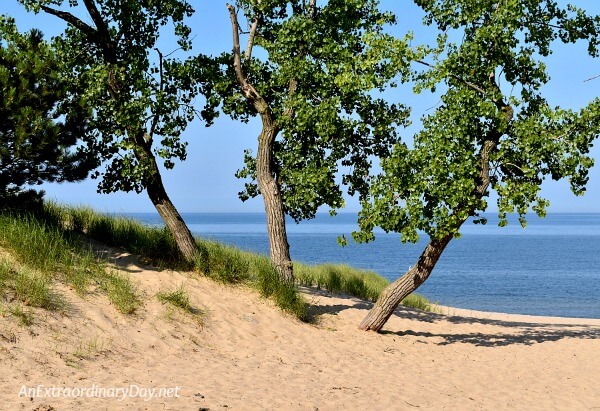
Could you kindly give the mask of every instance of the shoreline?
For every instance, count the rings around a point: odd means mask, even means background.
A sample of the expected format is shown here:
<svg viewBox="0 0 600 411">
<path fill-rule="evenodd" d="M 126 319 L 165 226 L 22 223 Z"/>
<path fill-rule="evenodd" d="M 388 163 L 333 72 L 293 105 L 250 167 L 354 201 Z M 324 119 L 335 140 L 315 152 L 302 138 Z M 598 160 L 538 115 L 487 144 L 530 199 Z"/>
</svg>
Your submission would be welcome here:
<svg viewBox="0 0 600 411">
<path fill-rule="evenodd" d="M 583 325 L 600 326 L 600 319 L 592 318 L 569 317 L 547 316 L 542 316 L 526 314 L 503 313 L 501 312 L 475 310 L 439 305 L 434 305 L 435 309 L 441 310 L 440 314 L 450 317 L 459 317 L 513 322 L 522 323 L 538 323 L 558 325 Z"/>
</svg>

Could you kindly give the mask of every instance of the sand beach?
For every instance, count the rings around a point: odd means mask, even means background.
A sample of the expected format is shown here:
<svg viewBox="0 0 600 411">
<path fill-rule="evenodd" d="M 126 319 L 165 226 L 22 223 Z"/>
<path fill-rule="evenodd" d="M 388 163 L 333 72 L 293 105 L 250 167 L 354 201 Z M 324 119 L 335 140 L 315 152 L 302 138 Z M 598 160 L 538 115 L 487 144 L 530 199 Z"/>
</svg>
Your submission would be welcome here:
<svg viewBox="0 0 600 411">
<path fill-rule="evenodd" d="M 80 297 L 64 286 L 59 291 L 67 297 L 68 306 L 61 314 L 36 309 L 35 324 L 25 328 L 6 317 L 0 317 L 0 409 L 13 410 L 333 410 L 549 409 L 580 410 L 600 409 L 600 393 L 596 385 L 600 378 L 600 320 L 537 317 L 478 312 L 440 306 L 439 314 L 399 308 L 380 334 L 363 332 L 356 327 L 372 304 L 352 297 L 306 288 L 302 290 L 316 319 L 311 325 L 297 321 L 248 288 L 218 284 L 194 274 L 158 270 L 144 265 L 128 254 L 112 250 L 112 261 L 131 275 L 146 300 L 134 316 L 121 315 L 102 294 Z M 203 312 L 201 319 L 166 306 L 153 297 L 157 292 L 183 285 L 188 289 L 193 307 Z"/>
</svg>

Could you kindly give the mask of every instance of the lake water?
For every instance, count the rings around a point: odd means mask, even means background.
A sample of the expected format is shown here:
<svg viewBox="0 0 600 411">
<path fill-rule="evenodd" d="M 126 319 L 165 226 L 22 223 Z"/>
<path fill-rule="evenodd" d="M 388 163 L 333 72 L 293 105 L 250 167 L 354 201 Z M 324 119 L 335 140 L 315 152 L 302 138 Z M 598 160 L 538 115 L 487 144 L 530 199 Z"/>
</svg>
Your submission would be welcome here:
<svg viewBox="0 0 600 411">
<path fill-rule="evenodd" d="M 496 215 L 490 214 L 488 224 L 484 226 L 467 223 L 462 228 L 462 237 L 451 242 L 428 280 L 418 291 L 434 302 L 455 307 L 487 311 L 569 317 L 600 318 L 600 214 L 552 214 L 543 219 L 532 216 L 524 230 L 514 217 L 506 228 L 498 228 Z M 357 267 L 372 270 L 393 281 L 414 264 L 427 241 L 425 237 L 417 244 L 402 244 L 396 234 L 377 233 L 375 242 L 367 244 L 356 244 L 351 241 L 345 249 L 337 244 L 337 236 L 344 235 L 350 240 L 352 231 L 356 229 L 356 214 L 340 214 L 333 218 L 328 215 L 319 215 L 316 219 L 298 224 L 288 221 L 288 234 L 293 259 L 311 264 L 326 263 L 344 263 Z M 251 251 L 268 254 L 268 243 L 264 214 L 220 214 L 188 213 L 182 216 L 194 234 L 213 239 Z M 148 224 L 157 225 L 162 223 L 157 214 L 134 213 L 127 215 Z"/>
</svg>

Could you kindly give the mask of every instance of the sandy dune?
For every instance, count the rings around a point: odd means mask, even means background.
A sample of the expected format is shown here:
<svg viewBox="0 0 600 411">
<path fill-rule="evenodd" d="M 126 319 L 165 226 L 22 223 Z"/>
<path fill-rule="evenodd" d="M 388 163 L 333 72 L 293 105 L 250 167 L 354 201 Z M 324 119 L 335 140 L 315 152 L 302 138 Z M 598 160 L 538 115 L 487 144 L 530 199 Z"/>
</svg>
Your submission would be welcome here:
<svg viewBox="0 0 600 411">
<path fill-rule="evenodd" d="M 64 315 L 36 311 L 36 324 L 27 330 L 0 316 L 0 410 L 199 410 L 294 409 L 303 410 L 527 409 L 600 409 L 600 320 L 571 320 L 484 313 L 442 308 L 443 315 L 400 309 L 380 334 L 360 332 L 356 327 L 371 305 L 351 297 L 330 295 L 310 288 L 304 291 L 317 318 L 316 324 L 303 324 L 289 317 L 250 290 L 222 285 L 185 273 L 151 270 L 124 254 L 112 258 L 136 280 L 147 301 L 135 317 L 121 316 L 102 295 L 92 295 L 83 300 L 67 289 L 59 290 L 68 297 L 70 306 Z M 160 304 L 154 296 L 158 291 L 172 290 L 184 282 L 195 307 L 206 311 L 202 325 L 196 319 Z M 118 395 L 109 388 L 131 388 L 132 395 L 148 388 L 164 388 L 162 398 L 103 398 L 67 397 L 57 391 L 62 388 L 104 389 L 104 395 Z M 37 387 L 43 397 L 24 395 Z"/>
</svg>

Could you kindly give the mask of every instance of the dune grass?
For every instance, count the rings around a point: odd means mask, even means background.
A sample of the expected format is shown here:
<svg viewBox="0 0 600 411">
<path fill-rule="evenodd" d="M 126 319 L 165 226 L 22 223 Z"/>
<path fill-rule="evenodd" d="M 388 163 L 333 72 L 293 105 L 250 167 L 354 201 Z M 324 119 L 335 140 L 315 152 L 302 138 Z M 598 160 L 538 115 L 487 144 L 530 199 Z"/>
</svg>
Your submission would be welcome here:
<svg viewBox="0 0 600 411">
<path fill-rule="evenodd" d="M 50 224 L 33 215 L 11 214 L 0 215 L 0 245 L 11 252 L 18 264 L 19 269 L 7 268 L 6 262 L 0 268 L 0 283 L 2 287 L 10 286 L 17 297 L 29 305 L 47 309 L 56 309 L 62 305 L 60 297 L 51 291 L 52 281 L 61 281 L 71 286 L 79 295 L 86 295 L 92 285 L 97 285 L 104 293 L 118 310 L 124 313 L 132 313 L 140 303 L 129 277 L 107 271 L 104 263 L 97 261 L 91 250 L 85 247 L 80 239 L 63 230 L 57 224 Z"/>
<path fill-rule="evenodd" d="M 149 259 L 155 264 L 160 267 L 179 268 L 183 269 L 190 268 L 180 255 L 174 240 L 168 230 L 164 228 L 146 226 L 138 221 L 129 218 L 113 216 L 99 213 L 88 207 L 71 207 L 59 205 L 53 202 L 47 202 L 39 218 L 43 220 L 46 225 L 58 228 L 63 231 L 82 233 L 99 242 L 112 246 L 125 248 L 129 251 Z"/>
<path fill-rule="evenodd" d="M 342 264 L 327 264 L 310 266 L 302 263 L 294 263 L 294 272 L 297 280 L 301 285 L 314 286 L 327 290 L 333 293 L 338 293 L 342 292 L 363 299 L 375 302 L 381 293 L 390 283 L 387 279 L 372 271 L 364 270 L 360 270 L 350 266 Z M 431 302 L 424 297 L 418 294 L 411 294 L 400 303 L 404 306 L 431 312 L 434 308 Z"/>
<path fill-rule="evenodd" d="M 119 311 L 125 314 L 132 314 L 141 304 L 141 300 L 136 291 L 136 287 L 132 283 L 129 277 L 124 274 L 111 271 L 105 271 L 102 275 L 97 278 L 101 289 L 104 291 L 109 299 Z"/>
<path fill-rule="evenodd" d="M 180 256 L 175 243 L 167 229 L 163 227 L 149 227 L 136 220 L 99 213 L 88 207 L 69 207 L 47 202 L 44 213 L 53 221 L 62 221 L 65 226 L 84 233 L 99 241 L 112 246 L 122 246 L 132 252 L 150 259 L 160 267 L 177 268 L 189 268 Z M 248 283 L 256 287 L 264 297 L 273 299 L 279 307 L 302 319 L 306 318 L 307 306 L 294 288 L 280 282 L 278 276 L 273 275 L 273 269 L 267 257 L 240 250 L 234 247 L 203 239 L 197 239 L 201 259 L 195 263 L 195 269 L 220 282 L 227 283 Z M 343 292 L 354 296 L 372 301 L 376 300 L 389 281 L 375 272 L 357 269 L 343 264 L 327 264 L 313 266 L 295 262 L 294 269 L 298 285 L 314 286 L 336 293 Z M 425 298 L 417 294 L 412 294 L 402 301 L 402 305 L 429 311 L 433 309 L 432 304 Z"/>
<path fill-rule="evenodd" d="M 8 307 L 8 312 L 17 319 L 20 325 L 28 327 L 34 323 L 34 317 L 33 313 L 30 308 L 26 309 L 20 304 L 15 304 Z"/>
<path fill-rule="evenodd" d="M 202 239 L 197 239 L 200 257 L 193 266 L 181 258 L 171 234 L 163 227 L 150 227 L 130 218 L 118 217 L 99 213 L 88 207 L 69 207 L 47 201 L 42 212 L 34 217 L 30 215 L 20 216 L 0 215 L 0 244 L 12 250 L 24 265 L 40 271 L 53 273 L 52 278 L 59 277 L 81 294 L 85 294 L 92 283 L 97 284 L 121 312 L 132 313 L 142 303 L 128 277 L 108 272 L 103 264 L 97 262 L 91 251 L 82 246 L 78 235 L 82 234 L 110 246 L 122 247 L 149 260 L 160 268 L 183 269 L 193 269 L 217 281 L 224 283 L 243 283 L 256 288 L 263 297 L 271 299 L 282 309 L 305 321 L 309 320 L 307 303 L 294 286 L 281 282 L 267 257 L 239 250 L 234 247 Z M 345 293 L 361 298 L 374 301 L 389 283 L 386 279 L 373 272 L 355 269 L 349 266 L 328 264 L 315 266 L 294 263 L 295 274 L 298 285 L 315 286 L 336 293 Z M 401 304 L 430 311 L 431 306 L 426 299 L 417 295 L 411 295 Z M 164 295 L 163 299 L 185 297 L 176 291 L 171 297 Z"/>
<path fill-rule="evenodd" d="M 338 264 L 340 265 L 327 264 L 312 266 L 299 263 L 294 264 L 295 275 L 300 284 L 310 286 L 314 286 L 325 289 L 333 293 L 338 293 L 343 292 L 364 299 L 375 301 L 381 292 L 389 283 L 386 279 L 371 271 L 360 270 L 346 265 Z"/>
</svg>

